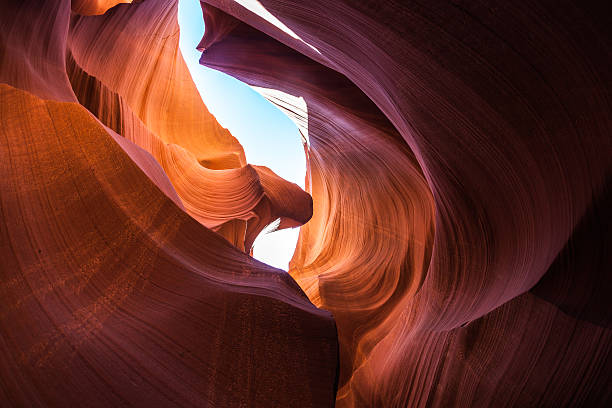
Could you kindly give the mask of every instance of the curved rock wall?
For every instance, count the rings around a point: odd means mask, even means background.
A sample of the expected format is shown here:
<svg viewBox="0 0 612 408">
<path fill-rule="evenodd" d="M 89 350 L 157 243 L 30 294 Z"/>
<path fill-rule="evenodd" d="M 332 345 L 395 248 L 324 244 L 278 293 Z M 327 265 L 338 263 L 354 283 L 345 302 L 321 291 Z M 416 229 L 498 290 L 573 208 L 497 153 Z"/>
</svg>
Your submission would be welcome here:
<svg viewBox="0 0 612 408">
<path fill-rule="evenodd" d="M 240 144 L 219 126 L 201 102 L 178 51 L 178 28 L 175 1 L 154 1 L 118 6 L 97 17 L 71 16 L 70 1 L 29 1 L 3 3 L 0 18 L 0 119 L 0 310 L 0 405 L 20 407 L 199 406 L 334 406 L 338 354 L 335 324 L 330 313 L 314 307 L 288 274 L 256 261 L 235 247 L 247 250 L 259 229 L 279 217 L 297 225 L 307 221 L 312 211 L 311 197 L 263 167 L 246 165 Z M 204 226 L 217 229 L 236 246 Z M 176 33 L 169 38 L 157 36 L 167 32 Z"/>
<path fill-rule="evenodd" d="M 280 89 L 283 93 L 301 95 L 306 100 L 309 144 L 309 173 L 314 204 L 313 219 L 302 229 L 298 248 L 290 267 L 290 272 L 315 304 L 332 311 L 337 322 L 341 349 L 341 386 L 349 379 L 344 377 L 362 364 L 372 348 L 393 327 L 389 323 L 402 313 L 405 301 L 418 291 L 427 270 L 433 241 L 433 200 L 413 154 L 387 119 L 363 93 L 342 75 L 307 58 L 211 6 L 204 6 L 205 19 L 235 27 L 221 38 L 208 28 L 201 44 L 206 44 L 202 59 L 203 64 L 219 69 L 259 87 Z M 216 42 L 208 38 L 209 33 L 215 37 Z M 258 61 L 258 65 L 249 64 L 253 60 Z"/>
<path fill-rule="evenodd" d="M 385 2 L 354 0 L 207 0 L 202 3 L 206 32 L 200 44 L 203 64 L 220 69 L 257 87 L 297 122 L 307 144 L 309 195 L 264 167 L 247 164 L 241 146 L 204 107 L 179 51 L 175 0 L 148 0 L 143 2 L 7 0 L 0 15 L 0 359 L 0 401 L 2 406 L 181 406 L 336 407 L 609 406 L 612 402 L 610 238 L 612 158 L 612 27 L 608 2 L 570 0 Z M 246 254 L 259 231 L 278 218 L 282 228 L 304 224 L 288 274 L 259 263 Z"/>
<path fill-rule="evenodd" d="M 278 218 L 292 220 L 292 225 L 301 225 L 311 218 L 311 198 L 298 187 L 267 171 L 264 177 L 260 168 L 247 165 L 242 147 L 228 131 L 220 126 L 204 105 L 178 49 L 179 32 L 175 7 L 165 8 L 164 3 L 150 2 L 136 6 L 114 8 L 102 16 L 73 16 L 69 36 L 68 70 L 72 86 L 80 102 L 99 118 L 103 123 L 151 153 L 161 165 L 171 181 L 188 213 L 204 225 L 218 232 L 239 248 L 248 252 L 260 231 Z M 271 197 L 285 194 L 285 202 Z M 267 180 L 264 188 L 263 177 Z"/>
<path fill-rule="evenodd" d="M 238 76 L 242 81 L 304 97 L 307 103 L 314 216 L 302 233 L 290 271 L 314 302 L 332 311 L 337 319 L 341 353 L 341 370 L 337 406 L 606 406 L 610 401 L 610 306 L 604 295 L 610 292 L 610 257 L 606 252 L 610 223 L 609 199 L 612 158 L 611 60 L 609 6 L 592 2 L 429 2 L 319 1 L 263 0 L 258 2 L 206 0 L 203 5 L 208 28 L 200 47 L 206 48 L 200 62 Z M 369 133 L 362 122 L 385 116 L 392 125 Z M 413 167 L 398 166 L 399 155 Z M 393 139 L 394 149 L 383 148 Z"/>
</svg>

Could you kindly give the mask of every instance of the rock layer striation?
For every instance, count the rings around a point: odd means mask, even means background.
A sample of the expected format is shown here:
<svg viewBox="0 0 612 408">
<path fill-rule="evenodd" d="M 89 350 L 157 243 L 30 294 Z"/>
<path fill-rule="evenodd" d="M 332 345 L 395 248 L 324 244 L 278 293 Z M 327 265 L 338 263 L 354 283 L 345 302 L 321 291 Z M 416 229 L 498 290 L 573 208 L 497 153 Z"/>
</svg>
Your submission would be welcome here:
<svg viewBox="0 0 612 408">
<path fill-rule="evenodd" d="M 390 2 L 351 0 L 204 0 L 202 6 L 206 31 L 199 45 L 202 63 L 248 82 L 291 116 L 304 136 L 308 164 L 306 193 L 265 167 L 247 164 L 241 144 L 206 110 L 179 51 L 175 1 L 31 0 L 7 0 L 0 15 L 0 365 L 0 400 L 3 406 L 429 407 L 516 406 L 609 406 L 612 402 L 612 331 L 610 234 L 612 199 L 612 26 L 607 1 L 472 1 Z M 303 225 L 288 275 L 247 256 L 258 232 L 277 219 L 281 228 Z"/>
<path fill-rule="evenodd" d="M 272 88 L 305 100 L 314 211 L 312 220 L 302 231 L 290 271 L 314 303 L 332 311 L 337 321 L 341 355 L 337 406 L 605 406 L 610 403 L 611 362 L 609 280 L 610 193 L 612 168 L 611 56 L 609 6 L 595 2 L 437 2 L 315 1 L 270 0 L 252 1 L 206 0 L 202 3 L 207 30 L 200 45 L 204 50 L 200 63 L 225 71 L 255 86 Z"/>
<path fill-rule="evenodd" d="M 305 223 L 312 214 L 311 196 L 264 167 L 247 165 L 240 143 L 216 122 L 203 104 L 178 49 L 178 30 L 175 1 L 156 0 L 104 9 L 107 2 L 31 1 L 3 3 L 0 18 L 0 181 L 0 381 L 0 405 L 20 407 L 199 406 L 334 406 L 338 351 L 335 325 L 331 313 L 315 308 L 289 275 L 252 259 L 246 253 L 258 232 L 275 219 L 285 220 L 280 227 Z"/>
</svg>

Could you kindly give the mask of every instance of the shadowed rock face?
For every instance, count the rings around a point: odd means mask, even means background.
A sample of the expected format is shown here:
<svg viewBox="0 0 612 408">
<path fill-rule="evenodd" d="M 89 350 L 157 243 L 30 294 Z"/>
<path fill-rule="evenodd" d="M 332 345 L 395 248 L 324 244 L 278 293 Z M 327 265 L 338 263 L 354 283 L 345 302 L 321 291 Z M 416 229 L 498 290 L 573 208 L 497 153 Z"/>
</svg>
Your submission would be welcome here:
<svg viewBox="0 0 612 408">
<path fill-rule="evenodd" d="M 290 271 L 314 303 L 335 313 L 342 357 L 337 406 L 607 406 L 610 402 L 611 361 L 610 300 L 610 217 L 609 194 L 612 170 L 610 5 L 591 2 L 452 2 L 298 1 L 282 0 L 241 1 L 207 0 L 202 3 L 207 30 L 199 47 L 205 49 L 200 63 L 229 73 L 248 83 L 303 97 L 307 105 L 314 218 L 303 228 Z"/>
<path fill-rule="evenodd" d="M 247 164 L 241 145 L 204 107 L 179 51 L 175 0 L 148 0 L 144 2 L 8 0 L 0 13 L 0 397 L 1 406 L 286 407 L 347 407 L 484 406 L 608 406 L 612 404 L 610 206 L 612 167 L 612 34 L 608 2 L 537 1 L 509 2 L 413 2 L 256 0 L 252 1 L 207 0 L 202 3 L 206 32 L 200 44 L 203 64 L 219 69 L 257 87 L 295 121 L 307 142 L 307 194 L 264 167 Z M 288 275 L 255 261 L 246 254 L 259 231 L 278 218 L 282 227 L 304 224 Z"/>
</svg>

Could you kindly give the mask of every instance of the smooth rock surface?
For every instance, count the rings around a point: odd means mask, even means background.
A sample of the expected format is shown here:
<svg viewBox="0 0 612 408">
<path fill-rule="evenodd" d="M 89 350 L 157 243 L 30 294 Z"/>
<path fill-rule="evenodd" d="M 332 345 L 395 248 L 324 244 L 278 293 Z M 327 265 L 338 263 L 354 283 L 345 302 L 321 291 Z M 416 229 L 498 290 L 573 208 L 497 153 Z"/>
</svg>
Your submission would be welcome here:
<svg viewBox="0 0 612 408">
<path fill-rule="evenodd" d="M 437 1 L 432 2 L 324 1 L 263 0 L 257 1 L 205 0 L 202 5 L 208 29 L 201 43 L 203 64 L 229 73 L 250 84 L 281 90 L 306 101 L 314 218 L 303 230 L 290 271 L 314 303 L 332 311 L 337 319 L 341 356 L 338 407 L 493 406 L 606 406 L 611 403 L 610 310 L 610 231 L 609 195 L 612 172 L 612 78 L 610 4 L 605 2 L 529 1 L 516 3 Z"/>
<path fill-rule="evenodd" d="M 329 312 L 315 308 L 288 273 L 257 262 L 245 253 L 260 229 L 278 217 L 298 226 L 312 215 L 312 197 L 264 167 L 247 165 L 240 143 L 218 124 L 202 103 L 178 50 L 178 30 L 175 1 L 152 1 L 115 7 L 98 16 L 79 16 L 74 2 L 66 1 L 31 1 L 3 3 L 0 18 L 0 279 L 0 406 L 29 407 L 239 407 L 333 406 L 336 390 L 338 351 L 335 323 Z"/>
</svg>

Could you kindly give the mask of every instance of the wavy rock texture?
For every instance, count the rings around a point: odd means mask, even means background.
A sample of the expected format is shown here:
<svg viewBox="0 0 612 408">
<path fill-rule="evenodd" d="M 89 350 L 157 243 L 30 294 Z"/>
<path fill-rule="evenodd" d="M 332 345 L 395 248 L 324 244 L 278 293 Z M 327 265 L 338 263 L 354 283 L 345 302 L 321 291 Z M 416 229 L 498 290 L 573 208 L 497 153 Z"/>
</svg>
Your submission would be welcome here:
<svg viewBox="0 0 612 408">
<path fill-rule="evenodd" d="M 217 44 L 205 37 L 200 46 L 205 49 L 202 61 L 211 67 L 218 68 L 258 86 L 268 88 L 282 84 L 282 92 L 303 96 L 308 103 L 309 171 L 312 195 L 316 197 L 312 220 L 302 230 L 299 248 L 292 262 L 291 273 L 316 305 L 333 311 L 338 325 L 341 344 L 341 373 L 350 374 L 352 367 L 361 365 L 371 349 L 390 329 L 389 320 L 396 320 L 403 309 L 405 300 L 416 293 L 422 282 L 429 262 L 433 240 L 433 200 L 415 159 L 399 134 L 371 101 L 342 75 L 307 58 L 246 25 L 208 5 L 204 9 L 207 28 L 209 19 L 235 28 Z M 258 60 L 257 71 L 250 69 L 249 60 Z M 363 178 L 363 168 L 368 168 L 369 177 Z M 233 56 L 226 66 L 226 55 Z M 340 377 L 341 385 L 348 379 Z"/>
<path fill-rule="evenodd" d="M 0 334 L 0 400 L 3 406 L 198 406 L 325 407 L 394 407 L 443 406 L 610 406 L 612 402 L 612 329 L 610 232 L 612 200 L 612 58 L 610 5 L 593 1 L 382 2 L 354 0 L 205 0 L 201 63 L 223 70 L 257 87 L 296 122 L 307 143 L 309 195 L 264 167 L 247 164 L 240 144 L 206 111 L 179 51 L 175 0 L 149 0 L 127 5 L 117 1 L 7 1 L 0 15 Z M 289 275 L 253 260 L 246 253 L 260 230 L 278 218 L 282 228 L 304 224 Z"/>
<path fill-rule="evenodd" d="M 290 271 L 314 303 L 333 312 L 338 325 L 341 365 L 337 406 L 608 406 L 612 402 L 611 321 L 611 258 L 609 254 L 612 162 L 612 70 L 610 7 L 608 3 L 556 1 L 494 2 L 412 2 L 259 0 L 252 1 L 206 0 L 203 4 L 206 32 L 201 44 L 203 64 L 225 71 L 257 87 L 272 88 L 306 101 L 307 115 L 281 96 L 270 99 L 307 121 L 314 218 L 303 228 Z"/>
<path fill-rule="evenodd" d="M 76 13 L 82 15 L 100 15 L 105 13 L 106 11 L 120 3 L 132 3 L 132 0 L 71 0 L 71 9 Z"/>
<path fill-rule="evenodd" d="M 239 248 L 249 251 L 254 240 L 264 227 L 280 217 L 281 227 L 300 225 L 308 221 L 311 216 L 311 198 L 298 187 L 261 168 L 247 166 L 241 145 L 208 112 L 201 99 L 178 49 L 178 28 L 175 8 L 166 8 L 155 2 L 150 2 L 135 7 L 117 7 L 101 17 L 73 17 L 68 41 L 71 54 L 68 65 L 71 83 L 80 102 L 98 117 L 103 123 L 151 153 L 162 166 L 172 182 L 188 213 L 208 227 L 218 232 Z M 119 31 L 109 21 L 123 26 Z M 133 71 L 134 65 L 142 68 Z"/>
<path fill-rule="evenodd" d="M 99 16 L 84 17 L 73 13 L 89 6 L 92 14 L 105 12 L 102 2 L 69 2 L 32 0 L 3 3 L 0 19 L 0 119 L 0 291 L 3 301 L 0 310 L 0 401 L 2 406 L 140 406 L 145 407 L 200 406 L 333 406 L 337 368 L 336 328 L 330 313 L 315 308 L 288 274 L 255 261 L 237 247 L 246 251 L 261 228 L 280 217 L 282 226 L 298 225 L 311 218 L 312 198 L 265 167 L 246 165 L 240 144 L 214 120 L 202 103 L 178 50 L 178 30 L 175 1 L 153 1 L 116 7 Z M 204 226 L 217 230 L 234 245 Z"/>
</svg>

